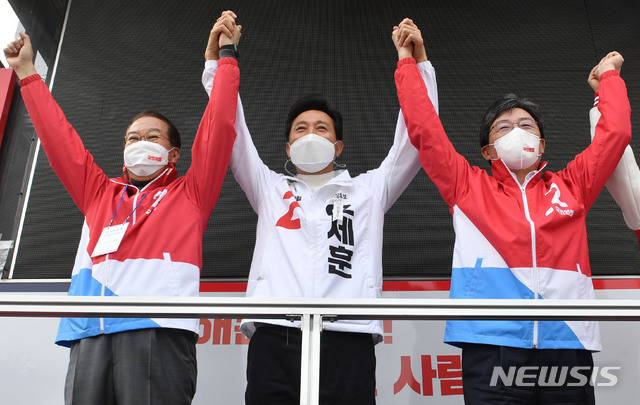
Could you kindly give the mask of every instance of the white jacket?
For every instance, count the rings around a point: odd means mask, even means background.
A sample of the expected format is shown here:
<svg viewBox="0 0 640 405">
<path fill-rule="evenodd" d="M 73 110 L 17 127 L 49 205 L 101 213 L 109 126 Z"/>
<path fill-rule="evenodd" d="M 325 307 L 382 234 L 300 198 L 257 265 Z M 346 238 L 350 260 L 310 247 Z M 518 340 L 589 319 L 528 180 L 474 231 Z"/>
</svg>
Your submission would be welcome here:
<svg viewBox="0 0 640 405">
<path fill-rule="evenodd" d="M 626 225 L 637 234 L 640 239 L 640 171 L 632 150 L 630 146 L 626 146 L 623 156 L 615 170 L 607 182 L 606 186 L 612 196 L 621 208 Z M 594 106 L 590 111 L 591 139 L 593 140 L 596 126 L 601 115 L 597 107 L 600 98 L 596 96 Z"/>
<path fill-rule="evenodd" d="M 417 150 L 409 141 L 402 113 L 399 114 L 393 146 L 379 168 L 351 178 L 347 170 L 338 170 L 334 178 L 314 192 L 301 179 L 273 172 L 261 161 L 245 122 L 242 104 L 239 99 L 235 124 L 237 135 L 233 150 L 230 166 L 235 177 L 258 216 L 256 241 L 246 295 L 250 297 L 271 298 L 376 298 L 381 297 L 382 283 L 382 252 L 384 215 L 412 180 L 420 168 Z M 323 323 L 326 330 L 371 333 L 376 343 L 382 339 L 381 321 L 370 320 L 341 320 Z M 420 64 L 420 70 L 437 109 L 437 94 L 435 72 L 429 61 Z M 207 61 L 203 75 L 203 86 L 209 92 L 217 67 L 216 61 Z M 251 337 L 256 328 L 253 320 L 244 320 L 241 329 L 246 336 Z M 300 323 L 284 320 L 259 320 L 266 323 L 297 327 Z"/>
</svg>

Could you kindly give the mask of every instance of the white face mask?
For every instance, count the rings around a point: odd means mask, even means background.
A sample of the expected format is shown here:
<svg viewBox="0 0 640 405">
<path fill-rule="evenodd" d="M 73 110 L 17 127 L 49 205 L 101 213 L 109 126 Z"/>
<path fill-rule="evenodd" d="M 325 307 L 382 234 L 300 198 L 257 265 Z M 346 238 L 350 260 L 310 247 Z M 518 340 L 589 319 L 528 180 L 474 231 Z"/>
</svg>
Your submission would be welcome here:
<svg viewBox="0 0 640 405">
<path fill-rule="evenodd" d="M 541 154 L 539 153 L 540 137 L 525 131 L 519 127 L 515 127 L 511 131 L 494 142 L 494 144 L 489 144 L 495 147 L 498 157 L 503 160 L 510 169 L 515 170 L 526 169 L 533 165 Z"/>
<path fill-rule="evenodd" d="M 124 163 L 126 168 L 137 176 L 144 177 L 148 176 L 156 172 L 168 164 L 168 155 L 170 151 L 160 144 L 142 140 L 125 147 L 124 152 Z"/>
<path fill-rule="evenodd" d="M 307 134 L 290 144 L 290 154 L 291 160 L 296 167 L 305 172 L 310 173 L 316 173 L 324 169 L 333 162 L 335 155 L 335 144 L 323 137 L 315 134 Z"/>
</svg>

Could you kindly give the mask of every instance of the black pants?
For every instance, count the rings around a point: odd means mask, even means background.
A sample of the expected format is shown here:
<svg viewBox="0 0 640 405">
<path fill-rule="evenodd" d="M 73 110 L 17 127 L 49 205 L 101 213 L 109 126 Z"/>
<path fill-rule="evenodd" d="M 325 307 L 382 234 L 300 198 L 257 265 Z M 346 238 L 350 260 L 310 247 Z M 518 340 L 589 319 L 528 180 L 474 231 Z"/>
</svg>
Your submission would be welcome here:
<svg viewBox="0 0 640 405">
<path fill-rule="evenodd" d="M 198 337 L 195 333 L 185 330 L 162 328 L 129 331 L 81 339 L 73 343 L 70 354 L 70 361 L 65 383 L 65 405 L 187 405 L 191 403 L 196 390 L 197 362 L 196 357 L 196 345 Z"/>
<path fill-rule="evenodd" d="M 301 331 L 296 328 L 290 328 L 272 325 L 264 325 L 257 328 L 249 343 L 247 371 L 247 386 L 245 397 L 246 405 L 299 405 L 300 398 Z M 320 405 L 375 405 L 375 354 L 373 340 L 370 334 L 324 331 L 321 336 L 320 383 Z"/>
<path fill-rule="evenodd" d="M 593 367 L 592 353 L 586 350 L 560 349 L 524 349 L 501 346 L 478 344 L 465 344 L 462 353 L 463 386 L 465 405 L 481 404 L 528 405 L 591 405 L 595 404 L 594 389 L 589 383 Z"/>
</svg>

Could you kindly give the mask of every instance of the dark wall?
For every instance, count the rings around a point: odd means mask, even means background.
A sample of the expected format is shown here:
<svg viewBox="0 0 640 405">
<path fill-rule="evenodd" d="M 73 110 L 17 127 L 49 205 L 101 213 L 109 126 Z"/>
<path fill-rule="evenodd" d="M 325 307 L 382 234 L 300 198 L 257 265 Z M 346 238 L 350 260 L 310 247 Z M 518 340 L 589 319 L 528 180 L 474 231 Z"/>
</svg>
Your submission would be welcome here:
<svg viewBox="0 0 640 405">
<path fill-rule="evenodd" d="M 29 176 L 34 154 L 36 150 L 37 138 L 21 97 L 19 97 L 19 88 L 16 84 L 4 134 L 0 148 L 0 232 L 2 240 L 15 240 L 17 235 L 23 206 L 27 193 Z M 39 55 L 37 63 L 39 67 L 47 65 L 46 75 L 47 81 L 51 76 L 62 28 L 67 0 L 53 0 L 49 1 L 27 0 L 20 1 L 8 0 L 20 21 L 33 40 L 34 50 Z M 3 279 L 8 274 L 8 266 L 4 266 Z M 13 38 L 2 38 L 3 43 L 7 43 Z"/>
<path fill-rule="evenodd" d="M 329 97 L 345 118 L 345 150 L 340 159 L 354 175 L 379 165 L 391 145 L 398 109 L 393 77 L 397 56 L 390 38 L 393 25 L 411 16 L 423 32 L 429 57 L 437 71 L 441 118 L 454 146 L 474 164 L 489 168 L 480 156 L 476 132 L 485 109 L 494 99 L 510 91 L 540 103 L 545 118 L 547 146 L 545 156 L 551 170 L 559 170 L 589 143 L 588 112 L 594 99 L 586 80 L 591 68 L 611 49 L 622 53 L 626 61 L 622 72 L 628 86 L 632 109 L 640 103 L 640 12 L 639 2 L 555 1 L 354 1 L 187 1 L 164 3 L 149 1 L 72 2 L 53 94 L 99 164 L 111 177 L 120 175 L 122 167 L 122 134 L 131 117 L 143 109 L 158 109 L 174 121 L 183 134 L 182 160 L 177 169 L 184 174 L 190 161 L 190 146 L 207 99 L 200 83 L 204 50 L 211 25 L 224 9 L 234 9 L 244 30 L 240 46 L 241 92 L 249 126 L 262 159 L 274 170 L 281 172 L 285 161 L 283 126 L 289 104 L 302 95 L 317 91 Z M 422 171 L 387 215 L 385 225 L 385 273 L 386 277 L 449 275 L 454 232 L 447 206 Z M 83 219 L 41 154 L 31 195 L 15 278 L 69 278 Z M 256 216 L 229 173 L 205 237 L 203 277 L 247 277 L 253 250 Z M 588 216 L 592 267 L 596 274 L 638 274 L 640 267 L 637 239 L 625 225 L 612 199 L 605 190 Z M 640 115 L 633 113 L 633 126 L 639 128 Z M 640 141 L 634 139 L 631 145 L 640 152 Z"/>
</svg>

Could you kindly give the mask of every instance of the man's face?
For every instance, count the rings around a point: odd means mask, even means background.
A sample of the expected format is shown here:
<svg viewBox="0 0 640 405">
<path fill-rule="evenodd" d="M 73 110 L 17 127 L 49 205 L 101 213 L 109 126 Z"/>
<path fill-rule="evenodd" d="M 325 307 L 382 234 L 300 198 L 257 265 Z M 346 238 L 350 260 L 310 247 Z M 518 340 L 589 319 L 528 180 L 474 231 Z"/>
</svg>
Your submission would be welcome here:
<svg viewBox="0 0 640 405">
<path fill-rule="evenodd" d="M 538 126 L 534 119 L 526 110 L 519 108 L 515 108 L 499 115 L 492 124 L 489 135 L 489 144 L 481 148 L 481 152 L 484 158 L 488 160 L 496 160 L 498 157 L 495 147 L 493 145 L 496 141 L 507 134 L 517 126 L 525 131 L 540 137 L 540 131 Z M 539 154 L 544 153 L 545 140 L 540 138 L 540 143 Z M 540 159 L 531 167 L 537 168 L 539 164 Z"/>
<path fill-rule="evenodd" d="M 173 148 L 169 140 L 167 123 L 155 117 L 141 117 L 132 123 L 127 130 L 124 140 L 124 146 L 125 148 L 138 142 L 144 140 L 162 145 L 165 149 L 170 150 L 168 160 L 176 165 L 180 155 L 179 149 L 175 148 L 171 150 Z M 149 176 L 141 177 L 129 171 L 130 178 L 140 181 L 152 180 L 164 170 L 164 167 L 157 172 Z"/>
<path fill-rule="evenodd" d="M 293 144 L 298 139 L 306 135 L 312 133 L 324 137 L 333 143 L 337 141 L 333 120 L 329 115 L 321 111 L 315 110 L 309 110 L 302 113 L 294 119 L 289 136 L 289 144 Z"/>
<path fill-rule="evenodd" d="M 297 116 L 293 121 L 289 135 L 289 141 L 286 145 L 286 152 L 290 158 L 290 145 L 304 136 L 310 134 L 315 134 L 325 138 L 334 144 L 336 158 L 341 154 L 343 147 L 342 141 L 337 140 L 333 120 L 329 115 L 324 112 L 317 110 L 308 110 Z M 325 169 L 313 174 L 322 174 L 333 170 L 332 164 Z M 298 172 L 304 174 L 310 174 L 303 171 L 298 168 Z"/>
<path fill-rule="evenodd" d="M 154 117 L 142 117 L 133 122 L 127 130 L 124 141 L 125 141 L 125 148 L 139 141 L 144 140 L 151 142 L 158 143 L 164 146 L 168 150 L 172 148 L 167 132 L 167 127 L 166 123 L 159 119 Z"/>
</svg>

